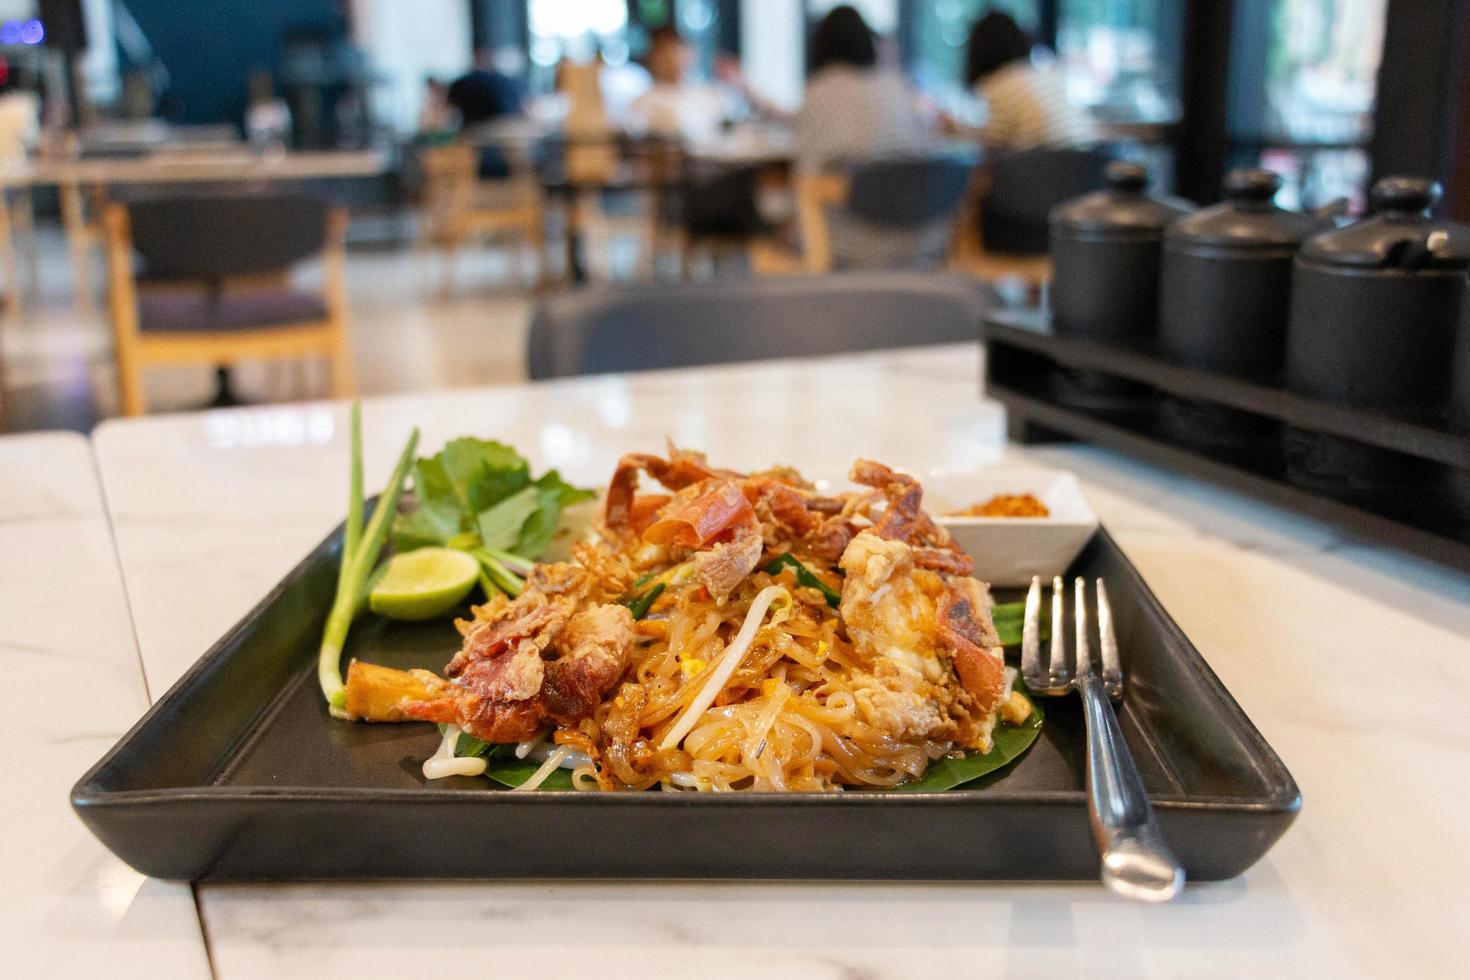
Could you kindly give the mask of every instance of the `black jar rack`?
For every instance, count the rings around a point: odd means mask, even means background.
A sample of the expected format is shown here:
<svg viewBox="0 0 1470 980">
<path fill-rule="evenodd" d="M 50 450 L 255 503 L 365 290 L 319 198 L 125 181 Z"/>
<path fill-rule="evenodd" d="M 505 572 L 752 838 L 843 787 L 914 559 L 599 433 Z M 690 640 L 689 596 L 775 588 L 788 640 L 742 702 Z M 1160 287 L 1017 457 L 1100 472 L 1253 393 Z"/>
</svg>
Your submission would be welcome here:
<svg viewBox="0 0 1470 980">
<path fill-rule="evenodd" d="M 1226 486 L 1328 523 L 1363 538 L 1404 550 L 1462 570 L 1470 570 L 1470 505 L 1446 482 L 1442 497 L 1406 502 L 1389 493 L 1379 499 L 1343 498 L 1290 483 L 1276 459 L 1210 452 L 1209 448 L 1176 439 L 1161 430 L 1152 411 L 1097 411 L 1058 396 L 1054 382 L 1060 370 L 1084 371 L 1146 386 L 1154 392 L 1276 420 L 1299 429 L 1345 438 L 1441 465 L 1470 486 L 1470 437 L 1431 420 L 1405 418 L 1352 408 L 1266 385 L 1166 362 L 1151 351 L 1128 349 L 1053 334 L 1045 313 L 1030 310 L 995 312 L 986 319 L 983 332 L 988 344 L 984 393 L 1007 406 L 1009 436 L 1021 444 L 1080 439 Z"/>
</svg>

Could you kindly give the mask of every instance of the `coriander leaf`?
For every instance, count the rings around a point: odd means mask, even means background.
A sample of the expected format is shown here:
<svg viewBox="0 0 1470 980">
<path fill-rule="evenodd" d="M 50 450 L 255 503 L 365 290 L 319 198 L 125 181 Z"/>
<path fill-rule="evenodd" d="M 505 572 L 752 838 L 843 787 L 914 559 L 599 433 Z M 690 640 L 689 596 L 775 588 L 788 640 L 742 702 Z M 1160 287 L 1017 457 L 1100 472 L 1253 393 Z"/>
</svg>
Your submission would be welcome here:
<svg viewBox="0 0 1470 980">
<path fill-rule="evenodd" d="M 512 550 L 515 554 L 534 560 L 540 557 L 550 547 L 558 527 L 562 508 L 560 488 L 545 488 L 532 487 L 536 495 L 537 506 L 524 523 Z"/>
<path fill-rule="evenodd" d="M 482 543 L 487 547 L 498 549 L 510 549 L 514 547 L 527 520 L 538 509 L 540 492 L 535 486 L 527 486 L 478 513 L 477 524 Z"/>
<path fill-rule="evenodd" d="M 392 528 L 391 539 L 394 550 L 399 553 L 425 547 L 441 546 L 445 543 L 438 530 L 421 509 L 411 513 L 402 513 L 396 516 Z"/>
<path fill-rule="evenodd" d="M 470 515 L 479 514 L 530 484 L 529 465 L 513 448 L 499 442 L 462 436 L 448 443 L 436 458 L 440 460 L 464 513 Z"/>
<path fill-rule="evenodd" d="M 467 529 L 465 522 L 465 511 L 440 457 L 418 459 L 413 470 L 415 495 L 420 513 L 424 519 L 435 531 L 440 543 Z"/>
<path fill-rule="evenodd" d="M 544 490 L 557 490 L 559 506 L 563 508 L 597 497 L 595 491 L 576 487 L 569 484 L 564 481 L 557 470 L 548 471 L 535 481 L 536 485 Z"/>
</svg>

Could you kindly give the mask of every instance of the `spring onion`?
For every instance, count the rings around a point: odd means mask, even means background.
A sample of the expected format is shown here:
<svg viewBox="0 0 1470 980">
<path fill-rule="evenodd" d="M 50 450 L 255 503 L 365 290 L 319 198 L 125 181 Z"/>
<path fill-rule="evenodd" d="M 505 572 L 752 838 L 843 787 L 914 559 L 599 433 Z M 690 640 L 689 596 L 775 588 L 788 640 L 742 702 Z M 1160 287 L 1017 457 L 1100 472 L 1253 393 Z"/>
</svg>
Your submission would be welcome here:
<svg viewBox="0 0 1470 980">
<path fill-rule="evenodd" d="M 793 555 L 787 552 L 771 560 L 764 568 L 765 573 L 773 576 L 779 574 L 783 566 L 792 568 L 798 584 L 818 590 L 831 608 L 838 608 L 841 601 L 841 594 L 830 587 Z"/>
<path fill-rule="evenodd" d="M 622 604 L 626 606 L 632 614 L 634 620 L 641 620 L 647 615 L 652 605 L 666 589 L 665 583 L 659 582 L 637 596 L 624 600 Z"/>
<path fill-rule="evenodd" d="M 341 658 L 350 626 L 363 604 L 371 574 L 376 566 L 412 464 L 419 436 L 417 428 L 412 431 L 388 485 L 379 497 L 371 518 L 364 528 L 363 469 L 360 405 L 354 404 L 351 414 L 351 458 L 350 495 L 336 595 L 325 626 L 319 652 L 318 679 L 330 709 L 335 716 L 345 716 L 346 692 L 342 677 Z"/>
</svg>

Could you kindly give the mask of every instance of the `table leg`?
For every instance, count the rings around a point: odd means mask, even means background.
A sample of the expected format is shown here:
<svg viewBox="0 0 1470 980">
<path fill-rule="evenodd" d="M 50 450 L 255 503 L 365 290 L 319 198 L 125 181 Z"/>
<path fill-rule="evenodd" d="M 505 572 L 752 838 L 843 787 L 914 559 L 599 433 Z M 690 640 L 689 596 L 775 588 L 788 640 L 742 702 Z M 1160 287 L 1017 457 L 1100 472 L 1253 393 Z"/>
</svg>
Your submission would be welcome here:
<svg viewBox="0 0 1470 980">
<path fill-rule="evenodd" d="M 0 192 L 0 270 L 4 277 L 4 313 L 6 317 L 13 320 L 21 316 L 21 293 L 9 208 L 8 199 Z"/>
<path fill-rule="evenodd" d="M 210 408 L 221 408 L 241 406 L 248 403 L 234 390 L 231 369 L 226 365 L 219 365 L 215 368 L 217 381 L 215 394 L 205 407 Z"/>
</svg>

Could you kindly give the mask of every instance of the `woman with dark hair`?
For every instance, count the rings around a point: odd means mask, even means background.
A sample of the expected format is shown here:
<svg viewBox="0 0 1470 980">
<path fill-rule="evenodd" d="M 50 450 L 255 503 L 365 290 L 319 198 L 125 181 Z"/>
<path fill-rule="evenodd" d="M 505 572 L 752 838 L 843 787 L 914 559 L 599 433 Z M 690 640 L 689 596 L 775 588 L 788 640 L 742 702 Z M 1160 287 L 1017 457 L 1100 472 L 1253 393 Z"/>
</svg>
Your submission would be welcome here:
<svg viewBox="0 0 1470 980">
<path fill-rule="evenodd" d="M 934 129 L 916 91 L 900 73 L 879 66 L 874 35 L 856 8 L 842 4 L 830 10 L 814 30 L 811 43 L 808 80 L 802 105 L 796 116 L 795 141 L 798 167 L 805 172 L 820 172 L 878 157 L 922 155 L 935 149 Z M 843 267 L 876 267 L 908 264 L 918 252 L 931 252 L 930 240 L 941 241 L 941 233 L 927 228 L 901 232 L 868 228 L 838 211 L 828 219 L 830 244 L 835 264 Z"/>
<path fill-rule="evenodd" d="M 976 135 L 987 148 L 1021 150 L 1039 146 L 1064 147 L 1096 142 L 1097 129 L 1084 110 L 1068 100 L 1063 79 L 1055 67 L 1033 63 L 1031 40 L 1010 15 L 993 11 L 980 18 L 971 28 L 966 59 L 966 84 L 987 103 L 987 119 Z"/>
<path fill-rule="evenodd" d="M 819 23 L 813 33 L 809 58 L 808 73 L 814 76 L 829 65 L 839 64 L 857 68 L 871 68 L 877 63 L 876 47 L 872 33 L 859 12 L 851 6 L 841 5 L 833 9 Z"/>
<path fill-rule="evenodd" d="M 874 35 L 856 8 L 841 4 L 828 12 L 815 28 L 810 48 L 808 80 L 802 106 L 796 117 L 796 144 L 799 163 L 805 168 L 819 170 L 839 163 L 876 156 L 920 152 L 931 140 L 931 129 L 919 106 L 917 93 L 899 73 L 878 67 Z"/>
</svg>

